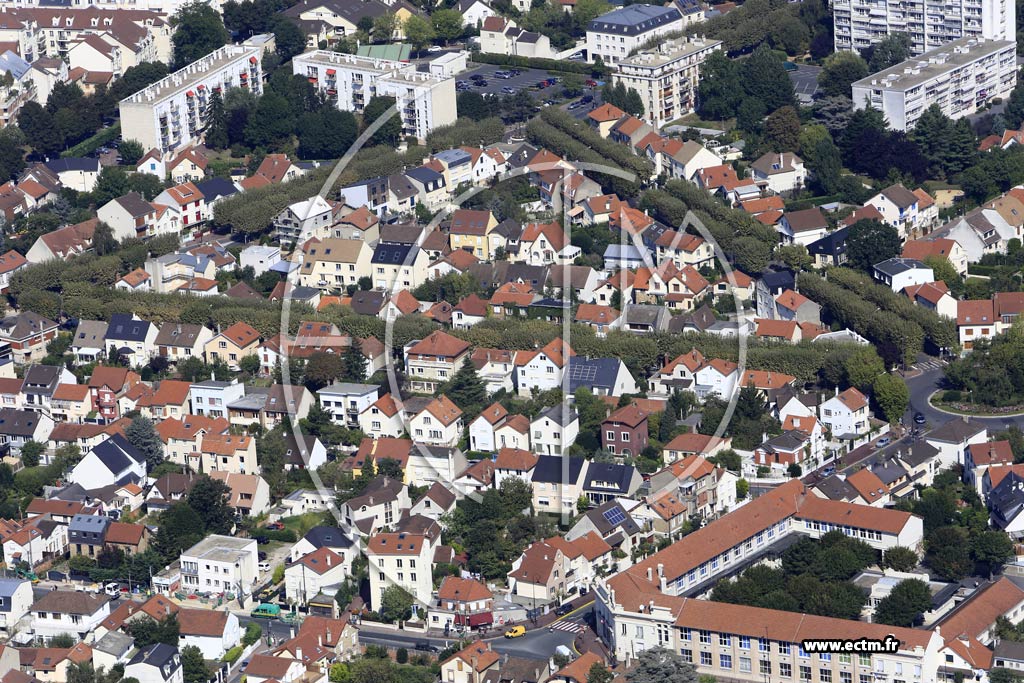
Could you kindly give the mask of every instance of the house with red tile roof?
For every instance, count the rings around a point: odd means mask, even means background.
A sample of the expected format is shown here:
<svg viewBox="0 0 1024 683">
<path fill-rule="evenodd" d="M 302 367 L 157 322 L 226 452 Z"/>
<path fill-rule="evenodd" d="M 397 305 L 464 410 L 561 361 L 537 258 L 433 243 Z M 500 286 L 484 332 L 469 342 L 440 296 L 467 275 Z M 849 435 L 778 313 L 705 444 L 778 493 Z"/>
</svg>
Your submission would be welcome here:
<svg viewBox="0 0 1024 683">
<path fill-rule="evenodd" d="M 405 426 L 398 402 L 388 393 L 380 397 L 374 403 L 359 414 L 359 427 L 365 434 L 378 439 L 388 437 L 400 437 L 405 431 Z"/>
<path fill-rule="evenodd" d="M 490 589 L 483 583 L 475 579 L 447 576 L 443 580 L 437 591 L 437 599 L 430 604 L 427 611 L 427 622 L 430 628 L 441 629 L 461 627 L 476 628 L 489 625 L 494 621 L 492 612 L 494 596 Z"/>
<path fill-rule="evenodd" d="M 437 329 L 422 340 L 415 340 L 406 345 L 404 352 L 405 367 L 407 380 L 414 391 L 430 394 L 434 392 L 441 383 L 446 382 L 454 375 L 470 355 L 470 345 L 466 342 Z"/>
<path fill-rule="evenodd" d="M 998 323 L 995 314 L 993 300 L 959 300 L 957 304 L 957 324 L 960 346 L 965 350 L 970 350 L 977 339 L 991 339 L 999 332 Z"/>
<path fill-rule="evenodd" d="M 433 595 L 432 567 L 434 555 L 440 539 L 439 535 L 427 533 L 391 532 L 374 534 L 367 539 L 365 552 L 370 564 L 376 570 L 370 572 L 370 607 L 379 611 L 381 604 L 381 596 L 385 589 L 392 586 L 398 586 L 409 592 L 419 604 L 429 604 Z"/>
<path fill-rule="evenodd" d="M 904 288 L 903 293 L 915 303 L 920 306 L 936 312 L 940 316 L 949 319 L 956 319 L 958 310 L 958 301 L 952 296 L 946 283 L 942 281 L 937 281 L 918 285 L 912 285 Z"/>
<path fill-rule="evenodd" d="M 851 387 L 842 392 L 838 392 L 831 398 L 821 404 L 819 414 L 824 425 L 831 433 L 833 439 L 847 439 L 865 434 L 870 427 L 868 403 L 867 399 L 857 388 Z"/>
<path fill-rule="evenodd" d="M 463 411 L 446 396 L 442 394 L 435 397 L 419 410 L 410 415 L 409 432 L 415 441 L 435 446 L 452 447 L 457 445 L 462 435 L 464 424 L 462 419 Z"/>
<path fill-rule="evenodd" d="M 561 386 L 562 376 L 568 365 L 568 358 L 576 354 L 571 347 L 560 338 L 556 338 L 538 350 L 517 352 L 515 359 L 515 383 L 516 389 L 520 396 L 530 396 L 533 390 L 542 391 Z"/>
<path fill-rule="evenodd" d="M 960 276 L 966 276 L 968 267 L 968 260 L 967 253 L 956 240 L 945 238 L 938 238 L 927 240 L 909 240 L 904 243 L 901 257 L 923 261 L 929 257 L 946 258 Z"/>
</svg>

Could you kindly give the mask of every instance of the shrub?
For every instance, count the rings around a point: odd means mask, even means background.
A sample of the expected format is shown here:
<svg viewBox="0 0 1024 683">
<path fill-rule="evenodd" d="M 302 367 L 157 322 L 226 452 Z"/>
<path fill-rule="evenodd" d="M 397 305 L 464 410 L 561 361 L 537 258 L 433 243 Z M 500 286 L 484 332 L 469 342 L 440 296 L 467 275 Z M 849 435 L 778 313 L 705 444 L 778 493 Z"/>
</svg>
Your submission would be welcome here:
<svg viewBox="0 0 1024 683">
<path fill-rule="evenodd" d="M 962 393 L 958 390 L 946 390 L 942 395 L 942 402 L 950 402 L 952 403 L 962 401 Z"/>
<path fill-rule="evenodd" d="M 232 648 L 226 652 L 222 659 L 223 662 L 232 664 L 237 661 L 242 654 L 244 649 L 241 645 Z"/>
</svg>

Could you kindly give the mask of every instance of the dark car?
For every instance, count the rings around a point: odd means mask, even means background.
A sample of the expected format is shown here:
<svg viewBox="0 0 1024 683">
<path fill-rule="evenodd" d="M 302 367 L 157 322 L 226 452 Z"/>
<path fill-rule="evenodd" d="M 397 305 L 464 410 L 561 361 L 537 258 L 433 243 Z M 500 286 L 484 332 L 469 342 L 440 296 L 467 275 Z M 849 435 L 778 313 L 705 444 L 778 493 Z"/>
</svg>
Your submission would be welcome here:
<svg viewBox="0 0 1024 683">
<path fill-rule="evenodd" d="M 265 536 L 257 536 L 253 539 L 257 541 L 258 545 L 265 545 L 269 542 L 269 538 Z"/>
<path fill-rule="evenodd" d="M 592 95 L 584 95 L 580 100 L 581 103 L 586 104 L 592 103 L 594 99 Z"/>
<path fill-rule="evenodd" d="M 259 561 L 263 561 L 267 560 L 268 556 L 266 552 L 264 551 L 258 551 L 258 559 Z"/>
<path fill-rule="evenodd" d="M 478 87 L 485 87 L 489 84 L 486 80 L 480 79 L 481 80 L 474 81 L 474 85 Z"/>
<path fill-rule="evenodd" d="M 921 425 L 925 424 L 926 420 L 925 416 L 920 412 L 915 413 L 913 420 L 915 424 Z"/>
<path fill-rule="evenodd" d="M 438 648 L 427 641 L 418 641 L 415 645 L 415 649 L 419 651 L 438 652 L 439 650 Z"/>
<path fill-rule="evenodd" d="M 573 606 L 570 604 L 564 604 L 560 606 L 555 610 L 556 616 L 563 616 L 569 613 L 573 610 Z"/>
</svg>

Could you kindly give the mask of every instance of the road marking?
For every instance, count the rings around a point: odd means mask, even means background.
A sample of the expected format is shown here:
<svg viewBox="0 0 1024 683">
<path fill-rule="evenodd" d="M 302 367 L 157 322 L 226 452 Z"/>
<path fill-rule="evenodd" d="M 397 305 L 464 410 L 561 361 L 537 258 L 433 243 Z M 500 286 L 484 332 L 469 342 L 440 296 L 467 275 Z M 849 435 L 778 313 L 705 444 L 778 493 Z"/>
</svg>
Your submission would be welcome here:
<svg viewBox="0 0 1024 683">
<path fill-rule="evenodd" d="M 549 628 L 556 630 L 576 633 L 582 631 L 582 626 L 576 622 L 564 621 L 565 620 L 554 622 Z"/>
</svg>

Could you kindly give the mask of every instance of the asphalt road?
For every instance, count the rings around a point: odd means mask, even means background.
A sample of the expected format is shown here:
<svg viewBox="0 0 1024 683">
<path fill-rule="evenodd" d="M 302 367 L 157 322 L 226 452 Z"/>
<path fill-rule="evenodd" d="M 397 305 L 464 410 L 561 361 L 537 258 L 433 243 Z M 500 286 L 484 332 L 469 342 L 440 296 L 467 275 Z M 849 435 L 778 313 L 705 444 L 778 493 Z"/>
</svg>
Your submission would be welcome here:
<svg viewBox="0 0 1024 683">
<path fill-rule="evenodd" d="M 798 65 L 796 70 L 787 72 L 793 84 L 795 93 L 799 101 L 808 101 L 812 98 L 818 87 L 817 79 L 822 67 L 807 65 Z"/>
<path fill-rule="evenodd" d="M 910 425 L 914 412 L 921 412 L 925 417 L 928 425 L 933 428 L 954 419 L 961 419 L 957 416 L 942 412 L 932 407 L 928 401 L 928 397 L 937 390 L 941 389 L 941 382 L 944 372 L 944 366 L 930 367 L 920 375 L 906 380 L 907 385 L 910 391 L 910 407 L 904 419 L 904 423 Z M 976 417 L 972 416 L 971 421 L 976 420 L 986 425 L 991 430 L 1001 430 L 1015 424 L 1024 430 L 1024 416 L 1015 416 Z"/>
<path fill-rule="evenodd" d="M 520 69 L 521 73 L 517 76 L 506 79 L 496 78 L 492 75 L 497 71 L 508 71 L 514 67 L 494 65 L 482 65 L 476 68 L 461 73 L 456 76 L 457 80 L 469 81 L 471 76 L 479 74 L 486 79 L 487 85 L 483 87 L 472 87 L 469 91 L 483 94 L 504 95 L 503 88 L 511 88 L 516 91 L 523 89 L 530 89 L 540 81 L 550 77 L 547 71 L 539 69 Z M 549 97 L 548 93 L 562 92 L 560 86 L 556 84 L 540 91 L 533 91 L 534 95 L 540 99 Z"/>
</svg>

